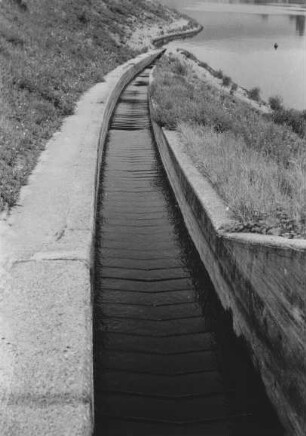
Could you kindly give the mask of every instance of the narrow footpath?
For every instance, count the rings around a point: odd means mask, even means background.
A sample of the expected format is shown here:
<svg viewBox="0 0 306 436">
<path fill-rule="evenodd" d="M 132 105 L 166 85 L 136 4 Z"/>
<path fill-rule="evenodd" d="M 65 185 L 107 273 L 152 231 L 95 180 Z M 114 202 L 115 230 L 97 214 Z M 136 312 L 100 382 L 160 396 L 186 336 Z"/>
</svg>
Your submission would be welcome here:
<svg viewBox="0 0 306 436">
<path fill-rule="evenodd" d="M 252 368 L 243 348 L 231 330 L 230 321 L 220 305 L 208 276 L 189 238 L 157 153 L 151 131 L 147 100 L 149 67 L 133 81 L 123 92 L 111 123 L 101 173 L 97 233 L 94 300 L 95 416 L 95 436 L 228 436 L 282 436 L 283 432 L 256 373 Z"/>
</svg>

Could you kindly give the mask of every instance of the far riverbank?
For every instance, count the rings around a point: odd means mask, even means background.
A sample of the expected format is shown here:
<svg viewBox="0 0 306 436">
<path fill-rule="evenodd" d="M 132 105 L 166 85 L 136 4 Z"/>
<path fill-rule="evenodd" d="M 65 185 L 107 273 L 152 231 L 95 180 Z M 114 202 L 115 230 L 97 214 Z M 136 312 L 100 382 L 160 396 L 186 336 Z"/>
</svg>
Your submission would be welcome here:
<svg viewBox="0 0 306 436">
<path fill-rule="evenodd" d="M 204 0 L 160 0 L 163 4 L 173 7 L 197 20 L 204 28 L 203 32 L 191 39 L 178 44 L 177 42 L 170 43 L 171 48 L 181 48 L 194 54 L 200 61 L 205 62 L 217 70 L 221 69 L 237 83 L 247 89 L 259 87 L 263 98 L 267 100 L 272 96 L 278 95 L 282 98 L 284 107 L 300 110 L 306 110 L 306 6 L 304 2 L 291 2 L 279 0 L 276 4 L 266 0 L 259 2 L 252 0 L 234 0 L 230 2 L 223 0 L 217 2 Z"/>
</svg>

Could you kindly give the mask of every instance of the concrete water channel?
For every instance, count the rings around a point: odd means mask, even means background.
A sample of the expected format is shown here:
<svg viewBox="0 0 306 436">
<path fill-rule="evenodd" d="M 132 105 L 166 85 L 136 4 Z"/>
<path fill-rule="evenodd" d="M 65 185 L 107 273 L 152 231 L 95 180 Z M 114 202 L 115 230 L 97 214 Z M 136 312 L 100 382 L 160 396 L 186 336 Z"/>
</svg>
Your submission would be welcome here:
<svg viewBox="0 0 306 436">
<path fill-rule="evenodd" d="M 97 221 L 94 304 L 95 436 L 146 436 L 184 435 L 189 436 L 239 435 L 244 436 L 281 436 L 284 432 L 268 399 L 259 377 L 253 368 L 243 344 L 235 336 L 232 330 L 230 316 L 223 311 L 208 275 L 189 237 L 180 212 L 170 188 L 156 149 L 151 130 L 148 106 L 148 84 L 150 68 L 147 68 L 130 83 L 121 96 L 110 125 L 101 172 Z"/>
</svg>

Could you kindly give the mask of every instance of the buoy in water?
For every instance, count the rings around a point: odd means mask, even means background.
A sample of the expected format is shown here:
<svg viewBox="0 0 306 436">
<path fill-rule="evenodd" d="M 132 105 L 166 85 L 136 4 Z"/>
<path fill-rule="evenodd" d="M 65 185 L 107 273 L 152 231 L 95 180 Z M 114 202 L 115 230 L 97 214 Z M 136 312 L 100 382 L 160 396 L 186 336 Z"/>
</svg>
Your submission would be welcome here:
<svg viewBox="0 0 306 436">
<path fill-rule="evenodd" d="M 274 49 L 277 50 L 278 46 L 278 44 L 276 42 L 274 45 Z"/>
</svg>

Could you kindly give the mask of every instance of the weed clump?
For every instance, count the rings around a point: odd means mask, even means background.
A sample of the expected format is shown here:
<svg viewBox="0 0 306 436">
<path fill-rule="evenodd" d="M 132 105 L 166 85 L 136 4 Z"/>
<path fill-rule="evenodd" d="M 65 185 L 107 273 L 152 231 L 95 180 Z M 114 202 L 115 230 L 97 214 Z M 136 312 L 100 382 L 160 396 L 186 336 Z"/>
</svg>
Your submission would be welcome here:
<svg viewBox="0 0 306 436">
<path fill-rule="evenodd" d="M 299 111 L 292 109 L 287 110 L 287 109 L 280 108 L 280 109 L 275 111 L 272 115 L 272 118 L 274 122 L 281 125 L 285 125 L 291 128 L 293 132 L 294 132 L 302 138 L 306 138 L 306 111 Z"/>
<path fill-rule="evenodd" d="M 222 70 L 220 68 L 219 70 L 215 72 L 215 77 L 219 79 L 223 79 L 224 75 Z"/>
<path fill-rule="evenodd" d="M 281 110 L 283 108 L 283 104 L 282 99 L 280 96 L 271 96 L 268 101 L 270 106 L 272 110 L 277 111 Z"/>
<path fill-rule="evenodd" d="M 174 58 L 172 61 L 172 69 L 174 73 L 178 75 L 185 76 L 187 75 L 187 65 L 179 61 L 178 59 Z"/>
<path fill-rule="evenodd" d="M 231 95 L 232 95 L 237 91 L 238 87 L 239 86 L 235 83 L 232 83 L 230 90 Z"/>
<path fill-rule="evenodd" d="M 257 102 L 260 101 L 260 88 L 256 87 L 255 87 L 251 89 L 250 89 L 248 93 L 249 97 L 253 100 Z"/>
<path fill-rule="evenodd" d="M 28 6 L 26 0 L 11 0 L 12 3 L 16 5 L 17 5 L 20 10 L 25 12 L 26 11 L 28 10 Z"/>
<path fill-rule="evenodd" d="M 209 68 L 208 67 L 208 64 L 205 62 L 199 62 L 199 66 L 205 69 Z"/>
<path fill-rule="evenodd" d="M 230 77 L 225 75 L 224 77 L 223 75 L 222 84 L 222 85 L 226 87 L 231 86 L 229 85 L 233 82 L 232 81 Z"/>
</svg>

